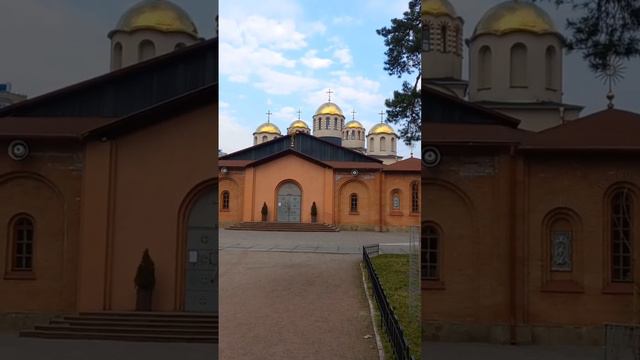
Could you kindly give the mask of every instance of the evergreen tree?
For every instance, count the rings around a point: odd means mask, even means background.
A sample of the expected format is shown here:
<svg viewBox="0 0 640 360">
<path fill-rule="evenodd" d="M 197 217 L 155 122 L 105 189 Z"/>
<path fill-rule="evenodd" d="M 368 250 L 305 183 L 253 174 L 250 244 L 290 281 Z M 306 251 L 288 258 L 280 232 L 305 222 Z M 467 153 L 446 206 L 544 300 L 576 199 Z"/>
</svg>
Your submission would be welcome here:
<svg viewBox="0 0 640 360">
<path fill-rule="evenodd" d="M 421 47 L 422 43 L 421 24 L 421 0 L 410 0 L 408 4 L 408 10 L 404 12 L 402 18 L 395 18 L 391 20 L 391 26 L 379 29 L 375 32 L 384 38 L 384 43 L 387 48 L 385 53 L 386 57 L 384 68 L 390 76 L 396 76 L 400 78 L 404 75 L 417 74 L 413 84 L 405 80 L 400 90 L 394 91 L 393 98 L 385 101 L 388 122 L 398 125 L 399 134 L 405 143 L 409 144 L 414 141 L 419 141 L 421 137 L 421 96 L 419 88 L 421 77 Z"/>
<path fill-rule="evenodd" d="M 610 58 L 615 58 L 628 60 L 632 58 L 640 56 L 640 0 L 530 0 L 534 2 L 548 1 L 560 6 L 570 6 L 576 15 L 567 20 L 566 27 L 570 32 L 570 37 L 567 41 L 567 49 L 580 51 L 592 70 L 596 72 L 602 72 L 608 68 Z"/>
</svg>

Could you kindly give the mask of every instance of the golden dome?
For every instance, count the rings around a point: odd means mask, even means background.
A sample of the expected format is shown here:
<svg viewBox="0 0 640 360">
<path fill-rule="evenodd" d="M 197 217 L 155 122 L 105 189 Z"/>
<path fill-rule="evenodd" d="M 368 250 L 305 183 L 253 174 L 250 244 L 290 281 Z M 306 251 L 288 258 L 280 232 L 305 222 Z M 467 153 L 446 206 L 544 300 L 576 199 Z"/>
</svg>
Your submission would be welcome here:
<svg viewBox="0 0 640 360">
<path fill-rule="evenodd" d="M 128 32 L 136 30 L 147 29 L 155 30 L 165 32 L 179 32 L 186 33 L 198 38 L 198 32 L 194 23 L 188 14 L 183 9 L 171 2 L 166 0 L 143 0 L 130 8 L 123 14 L 114 30 L 109 35 L 116 31 L 123 31 Z"/>
<path fill-rule="evenodd" d="M 308 125 L 302 120 L 294 120 L 296 121 L 292 122 L 289 128 L 290 129 L 309 129 Z"/>
<path fill-rule="evenodd" d="M 254 134 L 266 133 L 270 134 L 274 134 L 281 135 L 280 129 L 274 124 L 272 123 L 264 123 L 257 128 Z"/>
<path fill-rule="evenodd" d="M 387 124 L 383 123 L 379 123 L 374 126 L 370 129 L 369 135 L 376 134 L 383 134 L 396 135 L 395 131 Z"/>
<path fill-rule="evenodd" d="M 364 128 L 362 124 L 359 122 L 355 120 L 352 120 L 345 124 L 345 128 L 354 129 L 362 129 Z"/>
<path fill-rule="evenodd" d="M 316 115 L 337 115 L 344 116 L 342 111 L 339 106 L 334 103 L 328 102 L 320 106 L 317 110 L 315 114 Z"/>
<path fill-rule="evenodd" d="M 454 7 L 452 5 L 448 0 L 422 0 L 421 9 L 421 15 L 431 15 L 436 16 L 447 15 L 453 17 L 458 17 Z"/>
<path fill-rule="evenodd" d="M 512 32 L 525 31 L 539 34 L 554 33 L 558 32 L 550 16 L 542 9 L 533 3 L 511 0 L 500 4 L 488 10 L 480 20 L 474 31 L 473 37 L 483 34 L 491 34 L 500 35 Z"/>
</svg>

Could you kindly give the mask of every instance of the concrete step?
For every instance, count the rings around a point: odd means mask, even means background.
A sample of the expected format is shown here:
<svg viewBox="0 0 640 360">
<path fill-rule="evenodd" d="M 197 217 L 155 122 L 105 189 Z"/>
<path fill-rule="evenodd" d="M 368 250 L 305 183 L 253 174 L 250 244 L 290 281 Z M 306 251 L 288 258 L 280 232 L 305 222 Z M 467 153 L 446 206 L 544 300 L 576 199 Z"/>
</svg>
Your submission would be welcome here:
<svg viewBox="0 0 640 360">
<path fill-rule="evenodd" d="M 28 330 L 20 332 L 20 337 L 29 337 L 53 339 L 72 339 L 95 340 L 127 341 L 142 342 L 173 342 L 196 343 L 218 343 L 218 336 L 169 335 L 147 334 L 123 333 L 87 332 L 59 331 Z"/>
<path fill-rule="evenodd" d="M 93 321 L 89 319 L 75 320 L 71 321 L 62 319 L 52 319 L 50 322 L 51 325 L 66 325 L 78 327 L 92 327 L 96 328 L 117 327 L 125 327 L 158 328 L 185 329 L 192 329 L 213 330 L 217 329 L 217 323 L 174 323 L 136 321 Z"/>
<path fill-rule="evenodd" d="M 219 319 L 215 318 L 192 319 L 178 318 L 151 317 L 145 317 L 144 322 L 157 323 L 189 324 L 217 324 Z M 64 316 L 62 320 L 69 321 L 82 321 L 105 322 L 117 322 L 138 321 L 141 320 L 133 317 L 119 316 Z"/>
<path fill-rule="evenodd" d="M 135 341 L 218 343 L 218 314 L 212 314 L 136 312 L 84 312 L 76 315 L 71 315 L 53 319 L 46 325 L 38 325 L 32 330 L 19 332 L 21 337 L 34 337 L 56 339 L 77 339 Z"/>
<path fill-rule="evenodd" d="M 62 332 L 78 332 L 93 333 L 97 332 L 102 333 L 116 333 L 139 334 L 157 335 L 202 336 L 218 336 L 218 328 L 208 329 L 189 329 L 169 328 L 147 327 L 128 327 L 130 326 L 106 327 L 78 326 L 64 324 L 66 325 L 36 325 L 34 330 L 39 331 Z"/>
<path fill-rule="evenodd" d="M 280 223 L 258 222 L 245 222 L 232 225 L 226 228 L 232 230 L 259 231 L 272 231 L 295 232 L 336 232 L 340 230 L 334 225 L 327 224 L 293 223 Z"/>
<path fill-rule="evenodd" d="M 168 312 L 133 312 L 135 311 L 127 312 L 111 312 L 103 311 L 101 312 L 81 312 L 77 315 L 82 317 L 89 316 L 95 316 L 102 317 L 106 316 L 111 317 L 121 317 L 144 318 L 152 317 L 153 318 L 167 318 L 190 319 L 217 319 L 219 314 L 213 313 L 190 313 Z"/>
</svg>

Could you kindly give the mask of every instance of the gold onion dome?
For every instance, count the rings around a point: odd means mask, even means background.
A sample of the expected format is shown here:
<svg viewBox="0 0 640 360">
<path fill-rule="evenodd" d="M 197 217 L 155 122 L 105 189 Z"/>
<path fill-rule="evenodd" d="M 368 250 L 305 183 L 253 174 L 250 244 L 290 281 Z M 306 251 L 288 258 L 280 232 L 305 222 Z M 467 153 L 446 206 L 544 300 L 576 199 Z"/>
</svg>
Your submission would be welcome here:
<svg viewBox="0 0 640 360">
<path fill-rule="evenodd" d="M 280 129 L 274 124 L 269 122 L 261 125 L 257 128 L 254 134 L 266 133 L 270 134 L 274 134 L 281 135 Z"/>
<path fill-rule="evenodd" d="M 387 124 L 383 123 L 379 123 L 374 126 L 370 129 L 369 135 L 376 134 L 385 134 L 396 135 L 395 131 Z"/>
<path fill-rule="evenodd" d="M 328 102 L 320 106 L 317 110 L 315 114 L 316 115 L 339 115 L 344 116 L 342 111 L 339 106 L 334 103 Z"/>
<path fill-rule="evenodd" d="M 474 37 L 483 34 L 491 34 L 500 35 L 513 32 L 518 32 L 522 31 L 540 34 L 554 33 L 559 34 L 549 14 L 541 8 L 533 3 L 512 0 L 500 4 L 488 10 L 480 20 L 475 29 L 473 35 Z"/>
<path fill-rule="evenodd" d="M 351 120 L 353 121 L 350 121 L 345 124 L 345 128 L 352 129 L 362 129 L 364 128 L 362 124 L 359 122 L 355 120 Z"/>
<path fill-rule="evenodd" d="M 189 14 L 177 5 L 167 0 L 144 0 L 130 7 L 121 17 L 116 27 L 110 34 L 110 37 L 113 32 L 120 31 L 128 32 L 145 29 L 166 32 L 178 32 L 185 33 L 198 38 L 198 31 Z"/>
<path fill-rule="evenodd" d="M 447 15 L 453 17 L 458 17 L 457 13 L 455 9 L 451 3 L 447 0 L 422 0 L 421 9 L 421 15 L 429 15 L 438 16 Z"/>
<path fill-rule="evenodd" d="M 292 129 L 309 129 L 308 125 L 302 120 L 296 120 L 292 122 L 289 128 Z"/>
</svg>

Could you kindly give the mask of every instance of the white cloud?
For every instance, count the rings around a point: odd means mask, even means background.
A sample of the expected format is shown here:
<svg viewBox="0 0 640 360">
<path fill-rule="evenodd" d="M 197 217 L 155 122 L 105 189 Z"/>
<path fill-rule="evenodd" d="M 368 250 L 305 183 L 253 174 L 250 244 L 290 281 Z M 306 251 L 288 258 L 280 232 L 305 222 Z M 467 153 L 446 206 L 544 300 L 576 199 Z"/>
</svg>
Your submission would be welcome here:
<svg viewBox="0 0 640 360">
<path fill-rule="evenodd" d="M 229 80 L 242 83 L 249 82 L 252 75 L 259 73 L 265 68 L 278 67 L 291 68 L 295 67 L 296 62 L 285 57 L 282 53 L 263 48 L 254 49 L 247 47 L 235 47 L 223 41 L 220 45 L 220 70 L 222 74 L 229 77 Z"/>
<path fill-rule="evenodd" d="M 306 35 L 296 29 L 296 23 L 292 20 L 278 20 L 267 18 L 260 16 L 255 15 L 239 19 L 220 17 L 220 39 L 235 46 L 255 48 L 263 47 L 280 50 L 285 49 L 299 49 L 307 46 Z"/>
<path fill-rule="evenodd" d="M 239 123 L 232 114 L 230 110 L 224 110 L 226 111 L 221 111 L 219 119 L 219 146 L 222 151 L 226 153 L 231 153 L 248 147 L 253 145 L 252 141 L 254 129 L 252 129 Z"/>
<path fill-rule="evenodd" d="M 281 121 L 287 123 L 287 124 L 295 119 L 297 119 L 298 115 L 297 116 L 298 109 L 290 106 L 285 106 L 274 112 L 272 116 L 272 119 L 276 121 Z"/>
<path fill-rule="evenodd" d="M 298 92 L 307 92 L 319 85 L 319 80 L 312 77 L 281 72 L 270 69 L 264 69 L 260 74 L 260 79 L 255 84 L 255 86 L 269 94 L 276 95 L 286 95 Z"/>
<path fill-rule="evenodd" d="M 315 70 L 318 69 L 326 68 L 332 65 L 333 61 L 330 59 L 317 57 L 317 50 L 309 50 L 300 61 L 301 63 L 310 68 Z"/>
<path fill-rule="evenodd" d="M 359 18 L 355 18 L 351 16 L 337 16 L 332 19 L 332 23 L 335 25 L 360 25 L 364 22 Z"/>
<path fill-rule="evenodd" d="M 351 54 L 350 49 L 345 47 L 345 48 L 336 49 L 333 54 L 334 57 L 342 64 L 347 67 L 350 67 L 353 63 L 353 58 Z"/>
</svg>

